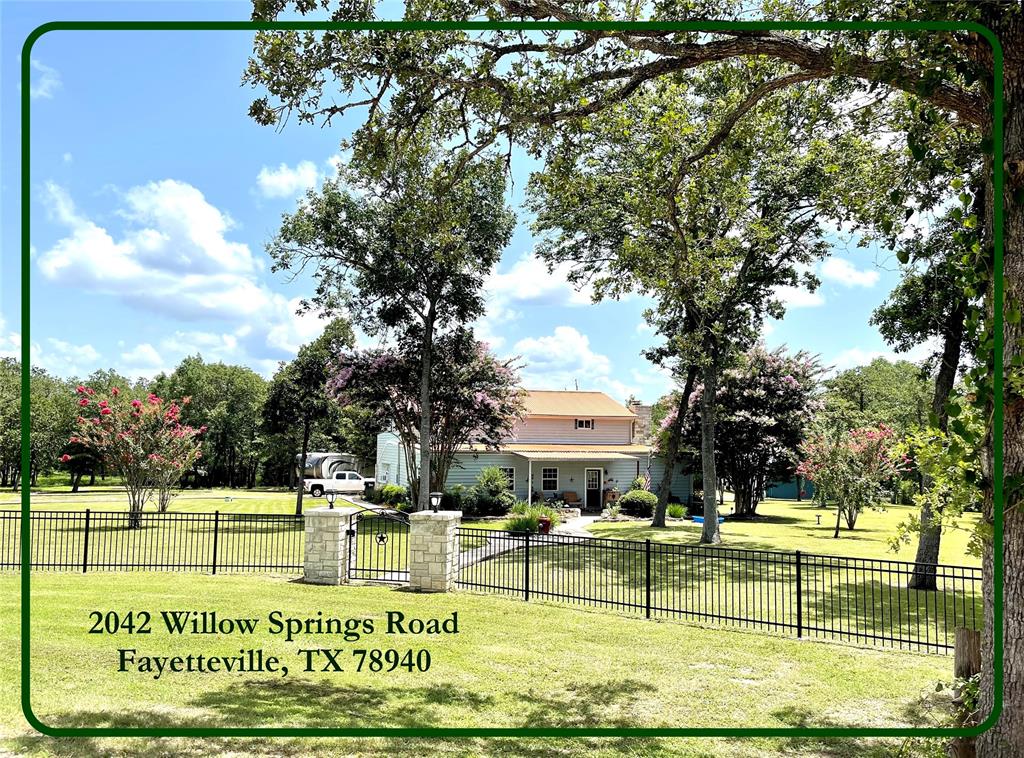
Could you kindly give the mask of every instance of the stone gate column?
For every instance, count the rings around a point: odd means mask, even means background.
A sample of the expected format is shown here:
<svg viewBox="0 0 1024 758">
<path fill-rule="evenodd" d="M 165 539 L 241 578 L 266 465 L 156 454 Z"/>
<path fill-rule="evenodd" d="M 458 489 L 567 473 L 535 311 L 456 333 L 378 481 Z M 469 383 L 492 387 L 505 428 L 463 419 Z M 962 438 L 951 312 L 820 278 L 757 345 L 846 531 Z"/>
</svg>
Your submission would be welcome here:
<svg viewBox="0 0 1024 758">
<path fill-rule="evenodd" d="M 304 515 L 305 533 L 304 580 L 308 583 L 330 585 L 337 585 L 347 582 L 350 558 L 348 528 L 356 528 L 356 521 L 351 517 L 360 512 L 359 508 L 349 507 L 334 508 L 320 507 L 306 511 Z"/>
<path fill-rule="evenodd" d="M 427 510 L 410 513 L 409 550 L 410 589 L 429 592 L 446 592 L 451 590 L 454 584 L 459 556 L 457 529 L 461 521 L 462 511 L 443 511 L 435 512 Z"/>
</svg>

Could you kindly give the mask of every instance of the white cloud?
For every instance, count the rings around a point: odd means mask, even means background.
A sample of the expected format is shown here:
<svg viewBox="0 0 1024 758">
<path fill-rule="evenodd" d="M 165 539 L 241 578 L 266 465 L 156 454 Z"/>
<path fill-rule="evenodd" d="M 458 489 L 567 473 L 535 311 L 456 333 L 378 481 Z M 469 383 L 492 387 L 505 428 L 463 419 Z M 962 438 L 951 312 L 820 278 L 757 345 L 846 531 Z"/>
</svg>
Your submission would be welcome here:
<svg viewBox="0 0 1024 758">
<path fill-rule="evenodd" d="M 531 253 L 524 253 L 506 273 L 493 272 L 485 279 L 484 288 L 487 294 L 489 310 L 499 311 L 507 315 L 519 316 L 514 306 L 519 305 L 585 306 L 592 303 L 593 288 L 586 285 L 578 291 L 568 281 L 569 265 L 559 265 L 550 273 L 542 260 Z"/>
<path fill-rule="evenodd" d="M 871 269 L 858 269 L 848 260 L 837 257 L 831 257 L 822 262 L 820 269 L 821 278 L 836 282 L 847 287 L 873 287 L 879 280 L 880 276 L 877 270 Z"/>
<path fill-rule="evenodd" d="M 30 59 L 30 66 L 33 73 L 29 94 L 32 99 L 49 99 L 53 97 L 54 92 L 62 86 L 60 75 L 58 71 L 36 59 Z"/>
<path fill-rule="evenodd" d="M 941 342 L 937 338 L 932 338 L 903 353 L 899 353 L 889 350 L 867 350 L 857 347 L 850 348 L 840 352 L 832 360 L 825 363 L 836 373 L 852 368 L 869 364 L 877 358 L 883 358 L 889 362 L 893 362 L 902 360 L 916 363 L 926 359 L 941 347 Z"/>
<path fill-rule="evenodd" d="M 7 358 L 11 357 L 20 359 L 21 353 L 21 338 L 20 333 L 13 331 L 8 331 L 6 327 L 6 323 L 2 315 L 0 315 L 0 358 Z"/>
<path fill-rule="evenodd" d="M 262 167 L 257 177 L 257 185 L 263 196 L 270 198 L 281 198 L 292 197 L 320 183 L 322 177 L 315 163 L 305 160 L 292 167 L 282 162 L 277 168 Z M 336 164 L 329 159 L 328 165 L 333 166 L 336 173 Z"/>
<path fill-rule="evenodd" d="M 637 334 L 645 334 L 654 332 L 654 328 L 651 324 L 646 321 L 642 321 L 636 325 L 635 330 Z"/>
<path fill-rule="evenodd" d="M 152 368 L 158 367 L 163 364 L 163 360 L 155 348 L 150 343 L 140 343 L 134 348 L 126 352 L 121 353 L 121 360 L 127 364 L 137 366 Z"/>
<path fill-rule="evenodd" d="M 51 337 L 46 339 L 46 346 L 34 342 L 31 347 L 31 357 L 32 363 L 60 376 L 85 376 L 99 367 L 100 353 L 90 344 L 77 345 L 67 341 Z"/>
<path fill-rule="evenodd" d="M 788 308 L 815 307 L 823 305 L 825 302 L 824 296 L 819 291 L 811 292 L 802 287 L 796 286 L 779 286 L 774 289 L 775 296 Z"/>
<path fill-rule="evenodd" d="M 266 268 L 245 244 L 228 239 L 233 223 L 228 215 L 208 202 L 199 190 L 186 183 L 168 179 L 133 188 L 119 195 L 120 205 L 112 216 L 124 226 L 118 233 L 99 225 L 78 209 L 69 194 L 61 186 L 47 182 L 41 198 L 51 220 L 68 229 L 68 234 L 37 256 L 37 265 L 45 280 L 89 293 L 110 296 L 138 310 L 186 322 L 221 323 L 225 328 L 181 329 L 152 349 L 168 361 L 199 351 L 212 359 L 237 360 L 272 372 L 278 360 L 291 358 L 300 345 L 318 336 L 326 323 L 315 313 L 296 316 L 298 301 L 273 291 L 261 279 Z M 151 366 L 153 355 L 122 358 L 136 370 Z M 148 363 L 135 361 L 133 357 L 151 359 Z"/>
<path fill-rule="evenodd" d="M 522 374 L 522 385 L 532 389 L 572 389 L 605 391 L 617 399 L 623 400 L 631 394 L 640 395 L 637 386 L 627 384 L 614 374 L 611 361 L 607 356 L 592 351 L 588 337 L 571 326 L 557 326 L 551 335 L 525 338 L 515 343 L 512 352 L 521 356 L 525 365 Z"/>
<path fill-rule="evenodd" d="M 72 162 L 73 158 L 72 154 L 70 152 L 67 152 L 63 153 L 62 158 L 65 163 L 69 163 Z"/>
</svg>

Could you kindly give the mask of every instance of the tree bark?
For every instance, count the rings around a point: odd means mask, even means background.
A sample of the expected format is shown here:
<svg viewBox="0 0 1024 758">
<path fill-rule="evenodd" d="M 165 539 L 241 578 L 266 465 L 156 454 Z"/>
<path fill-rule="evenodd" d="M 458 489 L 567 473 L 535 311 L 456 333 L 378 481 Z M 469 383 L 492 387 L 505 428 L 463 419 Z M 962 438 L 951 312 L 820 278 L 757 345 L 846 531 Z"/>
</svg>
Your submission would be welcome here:
<svg viewBox="0 0 1024 758">
<path fill-rule="evenodd" d="M 1003 493 L 1003 502 L 994 501 L 994 427 L 990 424 L 983 461 L 985 484 L 983 519 L 991 525 L 997 507 L 1003 515 L 1002 567 L 1000 573 L 1003 580 L 1002 668 L 1003 678 L 1001 714 L 994 727 L 977 737 L 977 754 L 981 758 L 1024 754 L 1024 635 L 1019 633 L 1024 626 L 1024 514 L 1019 487 Z M 1024 19 L 1008 10 L 998 19 L 981 18 L 981 22 L 997 33 L 1006 52 L 1004 137 L 1006 185 L 1003 197 L 994 199 L 991 181 L 987 189 L 984 229 L 989 233 L 982 245 L 992 243 L 994 201 L 1001 202 L 1004 214 L 1004 250 L 1003 265 L 1004 303 L 1018 306 L 1024 299 L 1024 204 L 1013 196 L 1024 188 L 1024 66 L 1020 56 L 1024 45 Z M 979 713 L 983 721 L 992 711 L 994 700 L 993 672 L 995 647 L 994 600 L 994 543 L 986 540 L 983 556 L 985 610 L 982 638 L 983 661 Z M 1013 383 L 1004 383 L 1003 480 L 1024 474 L 1024 401 Z M 1004 319 L 1002 364 L 993 367 L 1005 377 L 1012 373 L 1012 362 L 1024 353 L 1024 324 Z M 991 284 L 987 306 L 992 317 L 994 304 Z M 992 166 L 987 166 L 987 176 L 992 177 Z"/>
<path fill-rule="evenodd" d="M 303 507 L 305 473 L 307 458 L 308 444 L 310 435 L 311 421 L 309 414 L 304 415 L 303 428 L 303 433 L 297 491 L 295 515 L 302 515 Z"/>
<path fill-rule="evenodd" d="M 72 472 L 71 491 L 73 493 L 79 492 L 79 487 L 82 477 L 82 472 Z"/>
<path fill-rule="evenodd" d="M 418 510 L 427 510 L 430 506 L 429 496 L 430 492 L 431 451 L 430 445 L 432 421 L 431 404 L 431 384 L 432 352 L 435 310 L 434 302 L 431 302 L 424 320 L 424 331 L 422 342 L 420 389 L 420 423 L 419 444 L 420 456 L 419 485 L 416 501 Z"/>
<path fill-rule="evenodd" d="M 700 541 L 701 544 L 717 544 L 722 543 L 718 521 L 718 506 L 716 488 L 717 478 L 715 460 L 715 420 L 718 364 L 717 357 L 712 349 L 707 356 L 707 361 L 703 371 L 703 388 L 701 396 L 701 442 L 704 520 Z"/>
<path fill-rule="evenodd" d="M 939 429 L 945 433 L 948 428 L 948 415 L 946 411 L 946 403 L 955 383 L 961 355 L 968 304 L 966 298 L 960 297 L 954 304 L 944 331 L 942 360 L 935 381 L 932 410 L 938 421 Z M 926 500 L 922 506 L 920 516 L 921 527 L 915 560 L 915 566 L 908 586 L 913 589 L 935 591 L 937 586 L 935 565 L 939 562 L 941 539 L 941 522 L 932 511 L 931 504 Z M 920 485 L 923 492 L 931 485 L 921 477 Z"/>
<path fill-rule="evenodd" d="M 671 483 L 682 436 L 682 430 L 696 378 L 698 368 L 695 364 L 688 367 L 684 386 L 680 396 L 676 411 L 676 417 L 668 431 L 668 437 L 663 458 L 665 465 L 658 491 L 658 500 L 651 526 L 655 528 L 665 528 L 668 502 L 671 492 Z"/>
</svg>

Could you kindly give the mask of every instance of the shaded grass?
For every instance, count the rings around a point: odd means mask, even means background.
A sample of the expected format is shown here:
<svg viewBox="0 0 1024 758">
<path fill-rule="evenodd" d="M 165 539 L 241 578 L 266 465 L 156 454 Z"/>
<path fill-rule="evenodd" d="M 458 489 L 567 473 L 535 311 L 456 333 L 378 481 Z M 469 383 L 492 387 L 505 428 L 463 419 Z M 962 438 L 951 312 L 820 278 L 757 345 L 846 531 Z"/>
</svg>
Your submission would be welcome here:
<svg viewBox="0 0 1024 758">
<path fill-rule="evenodd" d="M 86 576 L 33 576 L 33 708 L 48 724 L 70 726 L 332 725 L 445 726 L 680 726 L 907 725 L 939 719 L 941 702 L 921 697 L 948 674 L 949 661 L 932 656 L 879 652 L 694 627 L 469 594 L 415 595 L 373 587 L 321 588 L 268 578 L 132 574 Z M 418 616 L 442 616 L 459 611 L 460 635 L 427 640 L 374 634 L 358 644 L 403 649 L 429 647 L 435 660 L 429 674 L 293 674 L 288 677 L 177 674 L 160 679 L 115 672 L 115 648 L 128 645 L 150 655 L 189 652 L 230 655 L 244 643 L 291 660 L 295 649 L 315 645 L 349 647 L 353 644 L 309 634 L 290 643 L 266 633 L 245 641 L 221 635 L 186 640 L 157 632 L 144 639 L 85 634 L 89 609 L 216 608 L 222 615 L 262 617 L 277 608 L 295 616 L 335 615 L 380 620 L 388 609 Z M 726 741 L 630 739 L 488 740 L 54 740 L 29 733 L 17 712 L 16 687 L 6 686 L 0 701 L 0 718 L 10 751 L 65 755 L 205 755 L 225 753 L 271 755 L 546 755 L 621 754 L 707 756 L 793 755 L 876 756 L 891 754 L 895 741 L 783 740 Z M 0 577 L 0 640 L 11 650 L 17 643 L 15 577 Z M 12 685 L 18 671 L 15 657 L 0 660 L 0 680 Z"/>
<path fill-rule="evenodd" d="M 729 515 L 730 507 L 727 503 L 721 512 L 727 518 L 720 528 L 724 547 L 782 551 L 800 550 L 809 553 L 839 555 L 850 557 L 913 561 L 917 542 L 893 551 L 887 541 L 897 533 L 897 525 L 917 512 L 916 507 L 890 505 L 874 510 L 866 510 L 859 516 L 855 530 L 840 529 L 840 539 L 833 539 L 835 510 L 818 508 L 814 503 L 769 499 L 758 506 L 758 516 L 751 520 L 730 520 Z M 587 529 L 597 536 L 641 541 L 646 539 L 683 544 L 698 544 L 702 526 L 689 520 L 671 521 L 666 529 L 652 529 L 647 520 L 621 522 L 595 522 Z M 944 531 L 939 561 L 955 565 L 980 566 L 980 558 L 967 554 L 968 532 L 979 521 L 979 514 L 964 514 L 961 529 Z M 820 514 L 821 524 L 816 523 Z"/>
</svg>

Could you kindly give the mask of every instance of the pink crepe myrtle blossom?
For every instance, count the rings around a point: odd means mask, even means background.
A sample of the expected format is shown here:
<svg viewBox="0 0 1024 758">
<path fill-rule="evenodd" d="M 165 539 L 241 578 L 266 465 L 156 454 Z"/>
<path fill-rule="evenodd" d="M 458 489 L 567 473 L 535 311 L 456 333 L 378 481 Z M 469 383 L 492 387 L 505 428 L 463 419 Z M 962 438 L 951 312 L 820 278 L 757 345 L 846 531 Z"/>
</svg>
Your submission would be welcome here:
<svg viewBox="0 0 1024 758">
<path fill-rule="evenodd" d="M 79 405 L 83 407 L 88 406 L 90 401 L 86 398 L 84 397 L 79 400 Z"/>
<path fill-rule="evenodd" d="M 65 453 L 60 457 L 60 461 L 64 463 L 66 463 L 70 461 L 71 460 L 71 456 L 69 454 Z"/>
<path fill-rule="evenodd" d="M 120 392 L 119 388 L 115 386 L 111 389 L 111 393 L 114 397 L 118 396 Z"/>
<path fill-rule="evenodd" d="M 76 388 L 76 392 L 80 394 L 84 394 L 86 392 L 86 388 L 82 385 L 78 385 Z"/>
<path fill-rule="evenodd" d="M 101 409 L 100 413 L 105 416 L 110 415 L 114 412 L 113 411 L 110 407 L 105 407 Z"/>
</svg>

